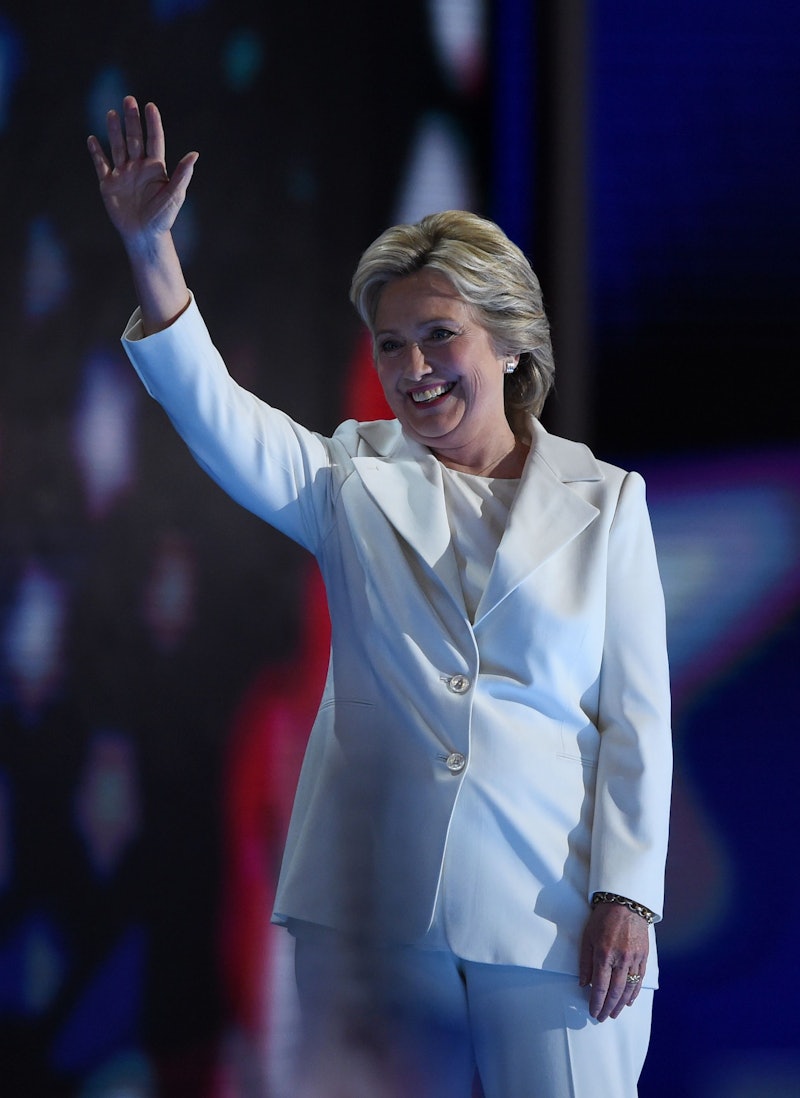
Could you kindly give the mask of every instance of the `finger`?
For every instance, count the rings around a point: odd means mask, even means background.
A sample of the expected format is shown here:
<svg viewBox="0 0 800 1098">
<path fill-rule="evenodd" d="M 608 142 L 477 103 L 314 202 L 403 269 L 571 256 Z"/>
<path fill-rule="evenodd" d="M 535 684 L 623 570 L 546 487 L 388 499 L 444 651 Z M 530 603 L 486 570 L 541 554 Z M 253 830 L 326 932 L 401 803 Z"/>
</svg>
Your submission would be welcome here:
<svg viewBox="0 0 800 1098">
<path fill-rule="evenodd" d="M 605 1007 L 609 991 L 609 985 L 610 971 L 600 972 L 595 970 L 592 975 L 591 982 L 591 990 L 589 1004 L 589 1014 L 598 1020 Z"/>
<path fill-rule="evenodd" d="M 99 141 L 94 135 L 90 135 L 87 140 L 87 147 L 97 173 L 98 181 L 102 183 L 111 170 L 110 165 L 106 157 Z"/>
<path fill-rule="evenodd" d="M 125 125 L 125 134 L 127 146 L 127 153 L 129 160 L 138 159 L 144 156 L 144 142 L 142 124 L 137 101 L 133 96 L 127 96 L 123 102 Z"/>
<path fill-rule="evenodd" d="M 121 118 L 116 110 L 110 110 L 107 114 L 107 129 L 112 161 L 115 169 L 125 164 L 128 158 L 126 142 L 122 130 Z"/>
<path fill-rule="evenodd" d="M 615 1018 L 619 1016 L 626 1006 L 632 1006 L 638 996 L 644 974 L 643 967 L 637 969 L 631 968 L 626 976 L 624 990 L 618 1002 L 611 1012 L 610 1017 Z M 638 979 L 634 981 L 629 980 L 631 975 L 637 975 Z"/>
<path fill-rule="evenodd" d="M 628 1006 L 633 1005 L 641 990 L 645 974 L 645 966 L 643 963 L 638 969 L 638 974 L 640 979 L 631 985 L 631 993 L 628 1002 Z"/>
<path fill-rule="evenodd" d="M 146 156 L 166 162 L 165 148 L 165 139 L 163 125 L 160 113 L 156 105 L 151 102 L 145 105 L 145 119 L 147 131 L 147 139 Z"/>
<path fill-rule="evenodd" d="M 628 987 L 626 980 L 627 969 L 613 968 L 610 972 L 606 969 L 604 975 L 598 975 L 597 981 L 593 975 L 592 994 L 590 1001 L 590 1014 L 599 1021 L 603 1021 L 617 1012 L 627 1003 Z"/>
</svg>

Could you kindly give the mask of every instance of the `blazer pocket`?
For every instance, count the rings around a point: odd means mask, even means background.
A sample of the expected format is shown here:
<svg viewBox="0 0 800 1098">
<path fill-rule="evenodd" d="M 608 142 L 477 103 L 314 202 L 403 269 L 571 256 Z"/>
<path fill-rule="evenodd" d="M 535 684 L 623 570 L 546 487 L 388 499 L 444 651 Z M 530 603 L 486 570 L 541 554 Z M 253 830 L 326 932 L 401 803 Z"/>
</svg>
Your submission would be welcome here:
<svg viewBox="0 0 800 1098">
<path fill-rule="evenodd" d="M 594 725 L 588 724 L 577 730 L 562 724 L 560 729 L 561 737 L 561 749 L 559 757 L 580 763 L 585 766 L 596 768 L 598 764 L 598 760 L 600 745 L 600 735 Z"/>
<path fill-rule="evenodd" d="M 372 702 L 354 699 L 342 699 L 338 698 L 325 700 L 319 708 L 315 722 L 314 733 L 326 742 L 338 744 L 341 751 L 354 758 L 367 754 L 378 738 L 376 726 L 376 707 Z"/>
</svg>

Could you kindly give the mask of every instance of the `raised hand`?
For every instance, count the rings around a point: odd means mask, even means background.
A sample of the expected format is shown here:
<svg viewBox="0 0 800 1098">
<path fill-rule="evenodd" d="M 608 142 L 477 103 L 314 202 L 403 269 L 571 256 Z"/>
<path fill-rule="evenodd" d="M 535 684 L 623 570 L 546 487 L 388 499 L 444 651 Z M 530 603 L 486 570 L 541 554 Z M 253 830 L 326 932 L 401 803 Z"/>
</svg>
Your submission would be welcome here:
<svg viewBox="0 0 800 1098">
<path fill-rule="evenodd" d="M 121 236 L 129 253 L 151 248 L 158 237 L 169 232 L 183 203 L 198 155 L 193 151 L 182 158 L 170 179 L 166 168 L 164 131 L 160 114 L 154 103 L 148 103 L 145 108 L 146 138 L 137 101 L 132 95 L 123 100 L 124 123 L 117 110 L 108 111 L 107 123 L 111 162 L 107 159 L 100 141 L 92 134 L 87 142 L 100 185 L 100 192 L 111 221 Z"/>
<path fill-rule="evenodd" d="M 127 251 L 141 308 L 141 318 L 144 334 L 151 334 L 169 326 L 188 306 L 190 297 L 170 231 L 184 200 L 198 154 L 193 151 L 182 158 L 170 179 L 166 169 L 164 132 L 159 110 L 150 102 L 145 108 L 146 139 L 136 98 L 129 96 L 123 100 L 124 123 L 116 111 L 109 111 L 107 121 L 111 158 L 109 162 L 98 139 L 93 135 L 88 138 L 88 148 L 94 163 L 104 204 L 113 224 L 120 234 Z"/>
</svg>

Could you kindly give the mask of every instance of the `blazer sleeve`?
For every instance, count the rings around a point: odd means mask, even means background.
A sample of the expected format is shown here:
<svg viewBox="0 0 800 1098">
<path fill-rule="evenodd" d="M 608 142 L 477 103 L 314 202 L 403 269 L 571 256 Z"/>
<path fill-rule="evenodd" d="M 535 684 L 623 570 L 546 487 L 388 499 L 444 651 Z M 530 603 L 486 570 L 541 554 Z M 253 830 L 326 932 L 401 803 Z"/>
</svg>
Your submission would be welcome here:
<svg viewBox="0 0 800 1098">
<path fill-rule="evenodd" d="M 662 917 L 672 769 L 669 674 L 666 645 L 665 608 L 642 477 L 630 472 L 623 481 L 609 535 L 607 574 L 607 610 L 599 698 L 599 730 L 601 735 L 592 836 L 589 897 L 597 890 L 618 893 L 645 905 Z"/>
<path fill-rule="evenodd" d="M 330 494 L 333 443 L 306 429 L 239 386 L 229 374 L 193 299 L 187 309 L 169 328 L 144 337 L 138 309 L 132 316 L 122 337 L 122 345 L 148 393 L 160 403 L 201 467 L 236 501 L 313 552 L 324 537 Z"/>
</svg>

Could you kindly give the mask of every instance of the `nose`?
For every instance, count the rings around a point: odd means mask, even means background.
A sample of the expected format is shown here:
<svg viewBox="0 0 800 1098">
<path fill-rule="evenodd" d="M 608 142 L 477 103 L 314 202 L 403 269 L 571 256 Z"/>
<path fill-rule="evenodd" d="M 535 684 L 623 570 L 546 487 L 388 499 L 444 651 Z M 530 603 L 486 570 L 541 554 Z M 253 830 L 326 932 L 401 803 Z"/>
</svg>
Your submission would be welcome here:
<svg viewBox="0 0 800 1098">
<path fill-rule="evenodd" d="M 432 368 L 427 361 L 424 353 L 418 343 L 411 343 L 409 347 L 409 354 L 405 372 L 407 377 L 411 380 L 418 380 L 430 373 Z"/>
</svg>

